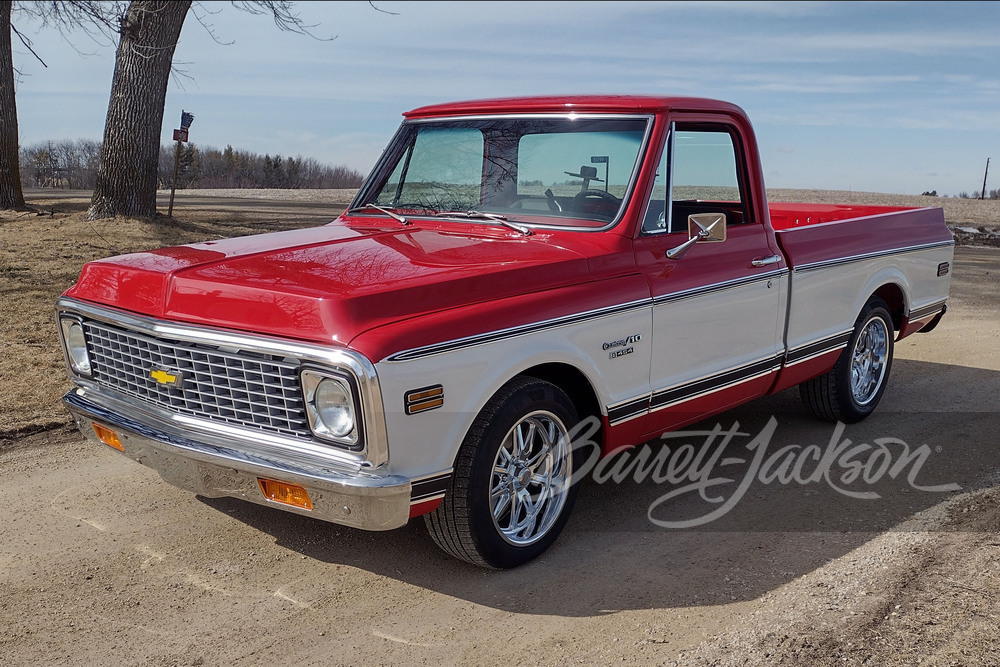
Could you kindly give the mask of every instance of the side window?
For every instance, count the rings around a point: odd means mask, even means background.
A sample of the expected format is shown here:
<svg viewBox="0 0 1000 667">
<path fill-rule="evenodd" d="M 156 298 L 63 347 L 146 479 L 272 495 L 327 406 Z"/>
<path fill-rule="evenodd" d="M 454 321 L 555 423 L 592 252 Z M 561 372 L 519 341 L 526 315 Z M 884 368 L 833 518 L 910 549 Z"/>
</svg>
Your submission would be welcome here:
<svg viewBox="0 0 1000 667">
<path fill-rule="evenodd" d="M 726 212 L 728 224 L 740 224 L 746 220 L 746 203 L 743 198 L 739 175 L 737 151 L 732 134 L 723 129 L 685 129 L 681 127 L 675 131 L 673 142 L 672 188 L 671 193 L 673 226 L 675 231 L 686 229 L 685 222 L 689 214 L 704 212 Z"/>
</svg>

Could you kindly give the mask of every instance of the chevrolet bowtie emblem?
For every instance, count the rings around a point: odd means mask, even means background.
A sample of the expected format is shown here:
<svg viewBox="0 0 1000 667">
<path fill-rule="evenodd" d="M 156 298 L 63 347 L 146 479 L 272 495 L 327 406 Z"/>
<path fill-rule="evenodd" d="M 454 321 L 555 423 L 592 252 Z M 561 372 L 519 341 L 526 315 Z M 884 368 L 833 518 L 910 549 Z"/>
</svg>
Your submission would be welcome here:
<svg viewBox="0 0 1000 667">
<path fill-rule="evenodd" d="M 155 369 L 150 372 L 149 376 L 159 384 L 180 387 L 181 375 L 178 371 L 173 373 L 160 369 Z"/>
</svg>

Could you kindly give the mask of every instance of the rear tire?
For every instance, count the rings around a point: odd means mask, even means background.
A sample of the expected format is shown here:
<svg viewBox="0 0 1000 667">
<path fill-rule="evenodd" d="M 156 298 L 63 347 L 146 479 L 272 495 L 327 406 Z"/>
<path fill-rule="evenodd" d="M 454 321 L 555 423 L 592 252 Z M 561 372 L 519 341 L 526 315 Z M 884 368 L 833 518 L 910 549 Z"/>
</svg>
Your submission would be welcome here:
<svg viewBox="0 0 1000 667">
<path fill-rule="evenodd" d="M 850 424 L 863 420 L 874 411 L 886 389 L 892 364 L 894 332 L 891 315 L 886 304 L 881 298 L 873 297 L 867 302 L 856 322 L 853 334 L 834 366 L 829 372 L 800 384 L 800 395 L 807 408 L 818 418 Z"/>
<path fill-rule="evenodd" d="M 450 555 L 477 565 L 499 569 L 516 567 L 540 555 L 554 542 L 567 522 L 575 500 L 577 487 L 571 484 L 574 460 L 569 434 L 579 420 L 574 405 L 565 393 L 553 384 L 536 378 L 525 377 L 514 379 L 498 391 L 476 418 L 459 451 L 450 485 L 439 507 L 425 516 L 425 523 L 434 541 Z"/>
</svg>

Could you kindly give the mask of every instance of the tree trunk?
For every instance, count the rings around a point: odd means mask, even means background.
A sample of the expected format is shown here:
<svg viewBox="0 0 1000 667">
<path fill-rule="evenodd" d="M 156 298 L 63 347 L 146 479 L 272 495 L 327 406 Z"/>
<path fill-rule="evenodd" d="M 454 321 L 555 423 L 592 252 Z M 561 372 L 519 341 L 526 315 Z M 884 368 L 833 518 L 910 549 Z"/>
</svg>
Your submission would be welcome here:
<svg viewBox="0 0 1000 667">
<path fill-rule="evenodd" d="M 96 184 L 88 214 L 89 220 L 116 216 L 153 218 L 156 214 L 156 194 L 160 137 L 166 94 L 174 50 L 192 1 L 132 0 L 121 22 L 121 36 L 116 56 L 116 63 Z"/>
<path fill-rule="evenodd" d="M 0 78 L 0 209 L 24 209 L 25 205 L 20 177 L 18 131 L 17 114 L 16 110 L 11 38 L 11 24 L 12 0 L 0 0 Z"/>
</svg>

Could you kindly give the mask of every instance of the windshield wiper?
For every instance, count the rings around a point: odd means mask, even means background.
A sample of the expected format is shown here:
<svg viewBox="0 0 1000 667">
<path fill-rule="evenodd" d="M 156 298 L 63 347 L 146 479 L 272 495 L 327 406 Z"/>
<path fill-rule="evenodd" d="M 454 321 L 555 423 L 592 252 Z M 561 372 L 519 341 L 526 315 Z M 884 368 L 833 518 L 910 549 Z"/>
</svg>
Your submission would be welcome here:
<svg viewBox="0 0 1000 667">
<path fill-rule="evenodd" d="M 377 210 L 395 219 L 404 225 L 409 225 L 412 223 L 403 216 L 394 212 L 387 208 L 371 203 L 351 208 L 346 212 L 351 213 L 364 210 L 373 209 Z"/>
<path fill-rule="evenodd" d="M 435 213 L 436 216 L 445 217 L 457 217 L 473 219 L 482 219 L 496 221 L 509 228 L 526 236 L 532 235 L 533 231 L 529 228 L 509 221 L 505 216 L 497 214 L 469 210 L 467 211 L 440 211 Z"/>
</svg>

